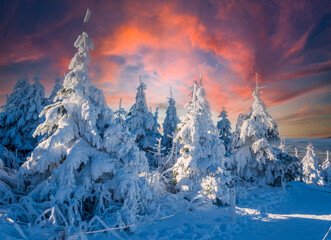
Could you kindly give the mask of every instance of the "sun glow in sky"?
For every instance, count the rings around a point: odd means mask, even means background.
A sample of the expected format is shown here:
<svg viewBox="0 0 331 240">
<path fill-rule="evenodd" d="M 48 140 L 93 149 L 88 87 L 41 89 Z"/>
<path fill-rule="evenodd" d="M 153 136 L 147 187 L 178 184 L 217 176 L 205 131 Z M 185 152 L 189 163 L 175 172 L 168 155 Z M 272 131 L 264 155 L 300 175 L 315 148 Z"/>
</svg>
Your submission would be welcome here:
<svg viewBox="0 0 331 240">
<path fill-rule="evenodd" d="M 103 91 L 111 108 L 116 111 L 119 99 L 123 98 L 123 105 L 127 109 L 133 104 L 140 75 L 147 86 L 147 103 L 154 109 L 159 105 L 161 113 L 158 121 L 163 122 L 170 86 L 181 116 L 184 112 L 183 106 L 189 99 L 190 87 L 201 71 L 215 121 L 223 105 L 227 108 L 234 129 L 238 114 L 248 112 L 253 100 L 251 93 L 255 83 L 254 72 L 259 72 L 261 84 L 266 86 L 261 97 L 267 105 L 269 112 L 277 122 L 281 135 L 287 137 L 324 137 L 331 136 L 331 4 L 330 0 L 310 1 L 254 1 L 179 0 L 165 1 L 86 1 L 4 0 L 0 4 L 0 105 L 4 104 L 6 94 L 10 93 L 18 78 L 27 73 L 31 80 L 38 72 L 48 94 L 51 90 L 57 73 L 68 72 L 68 65 L 76 50 L 72 45 L 82 30 L 82 22 L 86 9 L 90 8 L 93 12 L 86 29 L 95 45 L 90 66 L 90 73 L 93 84 Z"/>
</svg>

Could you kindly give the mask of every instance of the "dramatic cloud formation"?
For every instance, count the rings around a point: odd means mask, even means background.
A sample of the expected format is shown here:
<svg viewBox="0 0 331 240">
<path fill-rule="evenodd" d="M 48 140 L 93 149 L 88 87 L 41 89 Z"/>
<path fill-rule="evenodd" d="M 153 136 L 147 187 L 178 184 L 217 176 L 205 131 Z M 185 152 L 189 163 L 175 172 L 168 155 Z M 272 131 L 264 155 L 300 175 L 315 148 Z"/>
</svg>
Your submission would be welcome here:
<svg viewBox="0 0 331 240">
<path fill-rule="evenodd" d="M 127 109 L 133 103 L 139 75 L 148 86 L 147 92 L 148 104 L 154 108 L 161 107 L 161 123 L 170 86 L 178 103 L 180 113 L 184 112 L 183 106 L 189 99 L 190 87 L 202 71 L 204 83 L 215 117 L 223 106 L 227 107 L 234 128 L 238 113 L 248 111 L 252 102 L 251 89 L 254 85 L 254 72 L 259 72 L 262 84 L 266 85 L 263 96 L 272 114 L 278 121 L 282 135 L 293 137 L 307 137 L 311 135 L 322 137 L 330 136 L 331 105 L 331 4 L 329 0 L 313 1 L 246 1 L 242 0 L 208 1 L 175 0 L 171 1 L 103 1 L 45 1 L 41 0 L 21 1 L 2 1 L 0 9 L 0 79 L 2 87 L 0 91 L 0 104 L 4 103 L 6 94 L 10 92 L 18 77 L 26 73 L 32 78 L 35 74 L 39 73 L 48 92 L 52 89 L 55 73 L 62 73 L 66 71 L 70 60 L 74 53 L 73 42 L 82 29 L 82 19 L 87 7 L 94 11 L 86 30 L 94 41 L 96 48 L 92 53 L 93 60 L 90 69 L 92 80 L 105 94 L 110 107 L 116 108 L 120 97 Z"/>
</svg>

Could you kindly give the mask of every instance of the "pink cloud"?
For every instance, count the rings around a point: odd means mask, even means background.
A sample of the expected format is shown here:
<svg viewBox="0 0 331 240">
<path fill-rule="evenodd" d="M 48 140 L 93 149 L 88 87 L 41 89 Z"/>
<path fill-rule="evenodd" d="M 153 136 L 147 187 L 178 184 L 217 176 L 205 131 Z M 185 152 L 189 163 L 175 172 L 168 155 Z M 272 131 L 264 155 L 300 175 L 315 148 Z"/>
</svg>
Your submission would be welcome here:
<svg viewBox="0 0 331 240">
<path fill-rule="evenodd" d="M 90 67 L 91 81 L 105 92 L 108 103 L 113 106 L 118 104 L 116 100 L 121 97 L 129 104 L 133 103 L 139 75 L 143 75 L 148 85 L 148 103 L 154 106 L 167 100 L 169 85 L 177 92 L 177 102 L 182 105 L 189 100 L 189 88 L 198 77 L 199 71 L 203 73 L 205 87 L 213 111 L 219 111 L 224 104 L 233 116 L 248 111 L 252 100 L 251 94 L 254 81 L 252 74 L 257 70 L 261 75 L 262 82 L 270 83 L 272 87 L 265 90 L 264 98 L 269 107 L 288 103 L 309 93 L 321 91 L 322 87 L 329 84 L 324 81 L 309 84 L 301 88 L 292 89 L 292 80 L 319 75 L 329 72 L 331 68 L 331 61 L 309 64 L 305 53 L 306 44 L 319 19 L 315 15 L 323 10 L 311 11 L 312 3 L 299 1 L 272 1 L 267 3 L 256 1 L 210 1 L 211 5 L 204 2 L 195 2 L 184 8 L 181 1 L 145 1 L 130 1 L 100 1 L 93 3 L 83 0 L 80 7 L 74 7 L 74 3 L 68 2 L 72 10 L 48 27 L 21 39 L 8 39 L 5 49 L 0 53 L 0 65 L 5 66 L 25 62 L 50 61 L 47 69 L 41 69 L 45 75 L 46 88 L 52 88 L 53 76 L 46 75 L 46 71 L 54 73 L 68 70 L 68 65 L 75 52 L 72 44 L 81 27 L 77 19 L 82 18 L 84 8 L 90 6 L 94 13 L 87 27 L 87 31 L 94 41 L 96 48 L 92 53 L 92 62 Z M 11 79 L 15 74 L 11 72 L 0 77 L 3 82 L 8 75 Z M 124 62 L 117 62 L 111 59 L 114 55 L 122 58 Z M 302 21 L 305 26 L 297 29 L 297 20 Z M 73 21 L 78 26 L 67 26 Z"/>
</svg>

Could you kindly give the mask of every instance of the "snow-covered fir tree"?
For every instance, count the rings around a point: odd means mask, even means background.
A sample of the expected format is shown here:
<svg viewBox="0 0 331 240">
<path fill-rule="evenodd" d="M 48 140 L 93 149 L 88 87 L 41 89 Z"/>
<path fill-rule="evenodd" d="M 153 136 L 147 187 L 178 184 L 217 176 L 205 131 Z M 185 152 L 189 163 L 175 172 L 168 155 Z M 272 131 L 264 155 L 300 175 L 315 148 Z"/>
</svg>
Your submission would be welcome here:
<svg viewBox="0 0 331 240">
<path fill-rule="evenodd" d="M 39 125 L 34 135 L 46 135 L 34 150 L 28 160 L 21 168 L 19 174 L 21 182 L 28 192 L 28 196 L 36 202 L 43 202 L 41 211 L 55 208 L 59 210 L 65 218 L 62 223 L 66 221 L 66 225 L 79 227 L 78 231 L 82 231 L 83 222 L 95 216 L 101 217 L 106 216 L 110 218 L 112 227 L 135 222 L 138 214 L 144 214 L 144 207 L 152 196 L 145 176 L 149 171 L 146 157 L 135 144 L 135 139 L 128 130 L 115 121 L 113 112 L 109 109 L 102 91 L 95 88 L 91 83 L 87 67 L 91 61 L 89 50 L 94 50 L 94 43 L 84 30 L 78 37 L 74 44 L 78 51 L 72 59 L 69 66 L 70 72 L 65 76 L 64 87 L 58 94 L 58 101 L 44 108 L 42 113 L 46 121 Z M 60 224 L 59 222 L 50 220 L 50 224 Z"/>
<path fill-rule="evenodd" d="M 295 149 L 295 157 L 298 158 L 298 152 L 296 146 Z"/>
<path fill-rule="evenodd" d="M 158 138 L 157 140 L 157 144 L 154 146 L 152 151 L 150 152 L 153 153 L 153 157 L 154 165 L 158 167 L 160 167 L 161 167 L 164 162 L 165 157 L 163 153 L 165 149 L 162 144 L 162 138 Z M 160 168 L 158 169 L 161 170 Z"/>
<path fill-rule="evenodd" d="M 302 163 L 302 169 L 303 181 L 307 183 L 307 184 L 318 185 L 322 185 L 321 172 L 321 170 L 318 164 L 318 160 L 315 154 L 315 152 L 312 144 L 310 142 L 306 148 L 307 150 L 306 154 L 302 160 L 301 165 Z"/>
<path fill-rule="evenodd" d="M 294 157 L 288 154 L 288 153 L 276 148 L 273 148 L 273 153 L 277 160 L 277 161 L 272 163 L 275 165 L 271 165 L 274 170 L 275 168 L 273 185 L 277 186 L 281 186 L 285 187 L 287 182 L 294 181 L 295 181 L 300 174 L 301 174 L 300 169 L 300 160 L 296 157 Z"/>
<path fill-rule="evenodd" d="M 55 79 L 55 84 L 49 97 L 48 100 L 49 103 L 53 103 L 55 100 L 56 102 L 55 98 L 57 94 L 63 87 L 62 80 L 58 74 L 57 75 Z"/>
<path fill-rule="evenodd" d="M 280 140 L 280 144 L 279 148 L 282 152 L 287 153 L 286 146 L 285 138 L 284 137 Z"/>
<path fill-rule="evenodd" d="M 322 165 L 322 176 L 324 180 L 324 185 L 329 186 L 331 186 L 331 162 L 329 156 L 329 151 L 327 151 L 326 156 L 326 158 Z"/>
<path fill-rule="evenodd" d="M 168 99 L 168 103 L 169 103 L 168 107 L 166 111 L 166 115 L 165 119 L 163 123 L 163 134 L 162 143 L 165 147 L 167 152 L 171 150 L 173 139 L 176 133 L 177 124 L 181 121 L 179 119 L 177 116 L 177 112 L 175 104 L 176 104 L 175 100 L 174 100 L 172 95 L 172 91 L 170 89 L 170 96 Z"/>
<path fill-rule="evenodd" d="M 193 104 L 193 99 L 194 91 L 195 91 L 201 87 L 203 86 L 202 79 L 202 73 L 200 73 L 199 76 L 199 81 L 194 80 L 194 84 L 190 89 L 191 91 L 190 96 L 193 98 L 185 105 L 186 111 L 187 113 L 188 111 L 188 113 L 193 110 L 194 102 Z M 197 89 L 194 89 L 195 88 Z"/>
<path fill-rule="evenodd" d="M 175 188 L 185 199 L 192 200 L 196 198 L 208 199 L 215 203 L 217 202 L 228 203 L 229 200 L 227 183 L 228 184 L 232 178 L 224 168 L 225 154 L 225 150 L 224 146 L 219 139 L 217 129 L 212 122 L 209 104 L 206 100 L 206 93 L 203 87 L 197 87 L 197 83 L 195 83 L 191 102 L 186 105 L 188 111 L 178 126 L 179 130 L 174 142 L 178 147 L 180 152 L 179 156 L 174 166 L 172 182 L 175 184 Z"/>
<path fill-rule="evenodd" d="M 161 137 L 161 135 L 158 129 L 158 124 L 155 123 L 155 117 L 157 120 L 157 115 L 153 115 L 149 110 L 146 102 L 146 98 L 145 94 L 146 86 L 140 79 L 140 83 L 137 89 L 136 100 L 135 104 L 131 107 L 129 113 L 128 111 L 126 122 L 129 129 L 131 133 L 135 135 L 135 140 L 140 149 L 144 150 L 151 166 L 155 167 L 153 161 L 153 154 L 151 153 L 152 149 L 157 143 L 157 139 Z"/>
<path fill-rule="evenodd" d="M 151 148 L 155 149 L 155 147 L 156 146 L 164 151 L 165 149 L 163 145 L 162 144 L 162 135 L 159 133 L 160 125 L 158 122 L 159 109 L 157 106 L 156 109 L 153 115 L 154 117 L 154 132 L 159 134 L 154 134 L 159 138 L 156 138 L 156 142 L 157 142 L 155 146 L 153 147 Z M 152 153 L 152 157 L 148 154 L 146 155 L 151 157 L 148 158 L 150 159 L 151 166 L 158 168 L 160 163 L 161 163 L 160 158 L 161 160 L 160 156 L 156 155 L 155 156 L 155 151 L 151 150 L 148 150 L 150 154 L 151 153 Z"/>
<path fill-rule="evenodd" d="M 0 140 L 1 144 L 10 150 L 15 151 L 15 150 L 23 147 L 24 141 L 31 130 L 27 133 L 26 131 L 22 132 L 23 129 L 19 129 L 26 124 L 26 112 L 28 112 L 28 108 L 26 98 L 30 91 L 31 86 L 28 81 L 28 77 L 24 75 L 24 78 L 20 78 L 17 82 L 13 89 L 13 92 L 7 97 L 6 101 L 6 105 L 2 106 L 2 111 L 0 114 L 0 127 L 1 125 L 0 134 Z"/>
<path fill-rule="evenodd" d="M 165 178 L 167 183 L 169 183 L 172 179 L 172 169 L 176 162 L 177 162 L 179 151 L 178 153 L 178 148 L 177 144 L 172 141 L 172 145 L 169 152 L 160 158 L 161 162 L 160 160 L 158 166 L 158 171 L 162 172 L 163 177 Z M 167 186 L 169 190 L 169 192 L 172 192 L 173 188 L 173 184 L 171 182 L 171 186 Z M 172 137 L 173 140 L 177 134 L 173 134 Z M 165 146 L 161 149 L 166 150 Z"/>
<path fill-rule="evenodd" d="M 221 120 L 217 122 L 217 128 L 219 133 L 219 137 L 223 142 L 226 150 L 227 156 L 229 153 L 230 147 L 229 145 L 231 141 L 231 123 L 228 119 L 228 114 L 224 106 L 223 109 L 218 117 L 219 118 L 221 118 Z"/>
<path fill-rule="evenodd" d="M 158 129 L 157 130 L 160 128 L 160 124 L 158 123 L 159 111 L 159 107 L 156 107 L 156 109 L 154 113 L 154 129 Z"/>
<path fill-rule="evenodd" d="M 127 113 L 124 109 L 123 107 L 122 109 L 122 99 L 120 99 L 119 103 L 119 107 L 117 111 L 114 112 L 117 123 L 118 122 L 124 127 L 126 127 L 126 121 L 125 121 Z"/>
<path fill-rule="evenodd" d="M 267 111 L 264 103 L 260 97 L 260 89 L 264 87 L 258 87 L 257 77 L 256 73 L 256 87 L 253 93 L 254 101 L 251 109 L 248 114 L 240 114 L 237 122 L 236 129 L 232 136 L 231 143 L 231 150 L 234 154 L 231 156 L 232 162 L 232 169 L 239 177 L 249 181 L 256 181 L 260 183 L 274 184 L 276 179 L 280 177 L 282 170 L 278 161 L 277 160 L 277 150 L 272 146 L 280 141 L 277 125 Z"/>
<path fill-rule="evenodd" d="M 17 151 L 18 157 L 23 159 L 33 150 L 37 143 L 38 139 L 32 136 L 36 128 L 43 119 L 38 117 L 46 102 L 44 91 L 44 88 L 39 81 L 40 80 L 39 76 L 35 76 L 33 85 L 29 84 L 27 76 L 18 80 L 12 92 L 8 98 L 6 104 L 2 107 L 2 111 L 0 114 L 0 143 L 11 151 Z"/>
<path fill-rule="evenodd" d="M 30 94 L 28 97 L 30 106 L 29 113 L 30 114 L 32 115 L 34 119 L 38 119 L 39 115 L 43 109 L 45 105 L 47 100 L 45 97 L 45 90 L 44 86 L 40 83 L 40 79 L 39 75 L 38 75 L 33 78 L 34 82 L 32 85 L 31 91 L 29 92 Z M 39 119 L 41 120 L 37 123 L 41 123 L 39 122 L 44 120 L 43 119 Z M 34 106 L 36 107 L 31 107 Z"/>
</svg>

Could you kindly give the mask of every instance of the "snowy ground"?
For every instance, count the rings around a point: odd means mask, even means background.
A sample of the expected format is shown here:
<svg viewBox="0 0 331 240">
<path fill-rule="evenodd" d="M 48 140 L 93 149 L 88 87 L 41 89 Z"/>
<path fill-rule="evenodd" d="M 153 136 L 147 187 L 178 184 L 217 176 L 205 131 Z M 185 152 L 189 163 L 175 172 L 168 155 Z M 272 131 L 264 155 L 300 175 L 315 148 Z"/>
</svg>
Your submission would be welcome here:
<svg viewBox="0 0 331 240">
<path fill-rule="evenodd" d="M 257 240 L 261 239 L 266 240 L 279 239 L 322 240 L 331 225 L 331 189 L 314 187 L 299 182 L 289 183 L 285 193 L 279 188 L 267 187 L 249 190 L 246 195 L 238 194 L 236 213 L 236 223 L 232 223 L 230 217 L 229 207 L 216 207 L 212 208 L 200 207 L 194 211 L 182 214 L 153 223 L 146 224 L 138 226 L 134 234 L 127 235 L 117 230 L 108 233 L 109 235 L 101 233 L 86 235 L 88 239 L 94 240 L 99 239 L 130 239 L 138 240 L 161 239 L 210 239 Z M 4 218 L 0 217 L 0 240 L 23 239 L 19 233 L 19 228 L 15 228 L 13 224 L 4 220 Z M 287 139 L 287 150 L 290 154 L 294 154 L 294 147 L 298 147 L 299 157 L 303 157 L 306 151 L 306 147 L 309 141 L 308 139 Z M 320 160 L 325 160 L 325 156 L 326 150 L 331 150 L 331 139 L 312 139 L 312 144 L 314 145 L 316 153 Z M 41 232 L 25 226 L 21 226 L 24 233 L 29 239 L 50 239 L 51 235 L 45 229 Z M 326 239 L 331 240 L 331 233 Z M 76 239 L 71 236 L 66 239 Z M 179 213 L 186 209 L 179 209 Z M 4 216 L 0 209 L 0 215 Z"/>
<path fill-rule="evenodd" d="M 297 182 L 288 184 L 285 194 L 280 188 L 266 187 L 249 191 L 246 196 L 238 200 L 236 211 L 237 213 L 237 220 L 234 225 L 230 219 L 229 207 L 215 207 L 212 209 L 208 209 L 201 207 L 192 212 L 170 218 L 154 223 L 140 226 L 133 235 L 129 236 L 129 239 L 143 240 L 152 239 L 240 239 L 251 240 L 266 239 L 270 240 L 275 239 L 281 239 L 322 240 L 331 225 L 331 189 L 321 188 L 316 188 Z M 106 234 L 97 234 L 93 236 L 89 236 L 89 239 L 99 239 L 106 238 Z M 326 238 L 331 239 L 331 235 Z"/>
<path fill-rule="evenodd" d="M 288 239 L 293 240 L 297 239 L 304 240 L 322 240 L 331 225 L 331 189 L 325 188 L 312 187 L 299 182 L 288 183 L 288 185 L 285 193 L 280 188 L 266 187 L 249 190 L 246 195 L 238 196 L 236 211 L 236 223 L 232 223 L 230 217 L 229 207 L 215 207 L 211 208 L 200 207 L 194 211 L 179 215 L 163 220 L 154 223 L 150 223 L 137 227 L 135 233 L 128 236 L 116 230 L 108 235 L 104 233 L 100 233 L 87 235 L 88 239 L 133 239 L 137 240 L 160 239 L 208 239 L 259 240 Z M 0 221 L 0 239 L 22 239 L 15 228 L 11 225 Z M 29 239 L 49 239 L 50 236 L 46 233 L 37 233 L 32 229 L 26 228 L 22 228 Z M 326 239 L 331 240 L 331 234 Z M 66 239 L 76 239 L 71 237 Z"/>
</svg>

